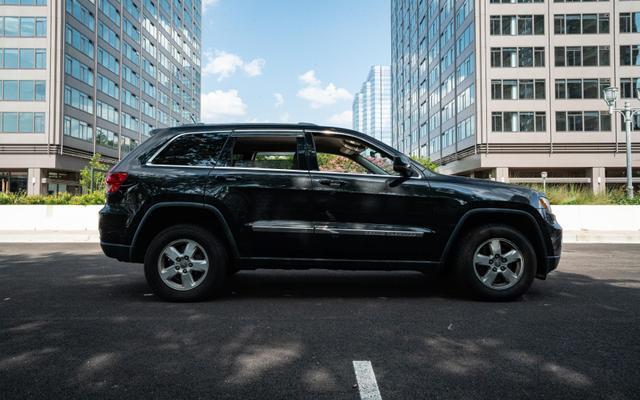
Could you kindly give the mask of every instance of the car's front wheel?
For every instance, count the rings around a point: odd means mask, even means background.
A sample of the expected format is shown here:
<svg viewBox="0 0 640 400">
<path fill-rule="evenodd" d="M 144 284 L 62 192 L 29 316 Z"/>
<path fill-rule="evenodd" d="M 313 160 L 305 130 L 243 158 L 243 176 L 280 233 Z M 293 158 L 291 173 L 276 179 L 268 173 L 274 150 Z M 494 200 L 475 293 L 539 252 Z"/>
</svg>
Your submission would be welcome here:
<svg viewBox="0 0 640 400">
<path fill-rule="evenodd" d="M 466 233 L 460 242 L 460 250 L 454 264 L 457 279 L 467 291 L 473 295 L 487 300 L 502 301 L 512 300 L 524 294 L 532 284 L 537 266 L 535 251 L 529 240 L 518 231 L 508 226 L 498 225 L 490 225 L 477 228 Z"/>
<path fill-rule="evenodd" d="M 227 274 L 228 258 L 224 246 L 216 236 L 201 227 L 193 225 L 177 225 L 163 230 L 152 240 L 145 257 L 145 274 L 147 281 L 154 293 L 165 300 L 174 301 L 196 301 L 203 300 L 220 292 Z"/>
</svg>

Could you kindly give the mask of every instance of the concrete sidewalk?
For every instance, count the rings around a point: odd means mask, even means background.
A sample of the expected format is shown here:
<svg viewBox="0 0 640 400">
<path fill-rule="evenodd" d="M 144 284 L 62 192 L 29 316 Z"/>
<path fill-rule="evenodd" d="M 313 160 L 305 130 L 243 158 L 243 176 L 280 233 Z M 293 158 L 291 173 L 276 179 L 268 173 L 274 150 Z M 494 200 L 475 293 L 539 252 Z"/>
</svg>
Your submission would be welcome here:
<svg viewBox="0 0 640 400">
<path fill-rule="evenodd" d="M 35 230 L 23 231 L 0 231 L 0 243 L 99 243 L 99 232 L 94 230 L 72 231 Z M 640 244 L 640 231 L 621 231 L 599 230 L 565 230 L 563 234 L 563 243 L 567 244 L 574 243 L 597 243 Z"/>
<path fill-rule="evenodd" d="M 94 230 L 72 231 L 36 230 L 6 231 L 0 230 L 0 243 L 99 243 L 99 232 Z"/>
</svg>

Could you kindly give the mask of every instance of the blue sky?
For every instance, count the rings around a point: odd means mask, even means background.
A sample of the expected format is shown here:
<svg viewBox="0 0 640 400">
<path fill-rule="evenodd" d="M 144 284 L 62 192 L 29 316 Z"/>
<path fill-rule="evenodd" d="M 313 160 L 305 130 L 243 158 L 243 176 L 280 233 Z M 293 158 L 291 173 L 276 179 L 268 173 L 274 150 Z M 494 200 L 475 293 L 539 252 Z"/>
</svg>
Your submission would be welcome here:
<svg viewBox="0 0 640 400">
<path fill-rule="evenodd" d="M 390 63 L 390 5 L 388 0 L 203 0 L 202 59 L 202 121 L 207 122 L 267 122 L 309 122 L 350 127 L 352 98 L 366 78 L 370 65 Z"/>
</svg>

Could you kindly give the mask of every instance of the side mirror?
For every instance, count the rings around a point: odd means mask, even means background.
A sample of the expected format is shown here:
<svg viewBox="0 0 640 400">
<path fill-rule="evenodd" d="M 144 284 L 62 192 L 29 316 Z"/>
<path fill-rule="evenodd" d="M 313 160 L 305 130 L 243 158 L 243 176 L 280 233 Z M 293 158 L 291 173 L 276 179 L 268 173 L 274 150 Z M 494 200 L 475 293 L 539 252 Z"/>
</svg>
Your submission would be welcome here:
<svg viewBox="0 0 640 400">
<path fill-rule="evenodd" d="M 413 169 L 408 157 L 404 156 L 396 156 L 393 160 L 393 171 L 400 173 L 404 177 L 410 177 L 413 173 Z"/>
</svg>

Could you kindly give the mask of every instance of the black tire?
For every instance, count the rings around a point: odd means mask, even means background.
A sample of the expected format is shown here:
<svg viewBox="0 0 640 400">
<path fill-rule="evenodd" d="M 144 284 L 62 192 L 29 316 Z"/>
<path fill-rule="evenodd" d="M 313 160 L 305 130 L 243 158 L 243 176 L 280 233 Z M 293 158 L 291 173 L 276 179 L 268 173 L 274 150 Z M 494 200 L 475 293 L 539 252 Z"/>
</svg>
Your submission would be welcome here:
<svg viewBox="0 0 640 400">
<path fill-rule="evenodd" d="M 201 301 L 221 294 L 229 266 L 228 252 L 220 239 L 210 232 L 196 225 L 188 225 L 176 225 L 165 229 L 158 233 L 151 242 L 145 255 L 144 266 L 146 279 L 153 292 L 161 298 L 168 301 L 183 302 Z M 189 240 L 196 242 L 200 247 L 199 252 L 205 253 L 208 260 L 208 271 L 200 283 L 192 289 L 184 290 L 176 290 L 163 281 L 160 275 L 159 259 L 165 248 L 174 241 Z"/>
<path fill-rule="evenodd" d="M 532 285 L 537 267 L 537 259 L 535 251 L 529 240 L 517 230 L 505 225 L 487 225 L 470 230 L 460 238 L 459 243 L 460 250 L 454 259 L 453 264 L 456 282 L 463 292 L 477 298 L 492 301 L 508 301 L 516 299 L 526 292 Z M 521 255 L 521 261 L 509 264 L 499 264 L 512 270 L 520 267 L 519 279 L 513 279 L 516 283 L 509 287 L 506 278 L 499 276 L 493 281 L 505 286 L 505 288 L 495 289 L 484 284 L 481 280 L 482 264 L 476 265 L 474 258 L 479 247 L 494 239 L 504 239 L 503 246 L 514 245 Z M 497 275 L 501 275 L 499 267 Z M 504 283 L 498 281 L 502 279 Z"/>
</svg>

